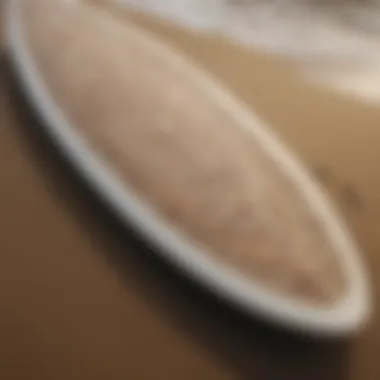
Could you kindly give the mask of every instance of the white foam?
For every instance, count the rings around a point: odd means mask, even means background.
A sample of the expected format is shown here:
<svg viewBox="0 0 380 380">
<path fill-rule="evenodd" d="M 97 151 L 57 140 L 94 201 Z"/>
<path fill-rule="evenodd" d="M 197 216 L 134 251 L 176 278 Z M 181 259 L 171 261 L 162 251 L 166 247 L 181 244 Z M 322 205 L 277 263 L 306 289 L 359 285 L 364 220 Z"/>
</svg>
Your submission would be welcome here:
<svg viewBox="0 0 380 380">
<path fill-rule="evenodd" d="M 361 0 L 357 1 L 345 0 L 179 0 L 112 0 L 139 11 L 146 12 L 188 28 L 206 33 L 218 34 L 250 47 L 295 58 L 302 64 L 312 63 L 314 69 L 319 62 L 323 65 L 323 70 L 312 71 L 307 73 L 311 78 L 339 90 L 358 96 L 363 100 L 380 101 L 380 0 Z M 339 67 L 343 62 L 346 67 Z M 352 64 L 353 68 L 348 67 Z"/>
<path fill-rule="evenodd" d="M 323 3 L 321 0 L 181 0 L 113 0 L 135 9 L 154 14 L 187 27 L 212 33 L 218 33 L 233 39 L 241 43 L 284 54 L 307 58 L 340 58 L 357 60 L 380 59 L 380 3 L 360 1 L 356 3 L 349 0 L 332 0 Z"/>
</svg>

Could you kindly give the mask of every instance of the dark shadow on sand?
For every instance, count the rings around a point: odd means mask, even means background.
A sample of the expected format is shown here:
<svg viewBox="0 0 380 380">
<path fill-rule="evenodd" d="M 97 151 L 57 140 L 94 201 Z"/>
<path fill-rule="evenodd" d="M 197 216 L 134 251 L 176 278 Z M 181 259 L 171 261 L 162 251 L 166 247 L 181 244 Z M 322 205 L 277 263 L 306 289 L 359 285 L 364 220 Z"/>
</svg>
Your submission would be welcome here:
<svg viewBox="0 0 380 380">
<path fill-rule="evenodd" d="M 329 342 L 315 341 L 293 334 L 287 334 L 263 323 L 243 315 L 201 289 L 183 277 L 172 267 L 166 263 L 141 239 L 128 227 L 122 224 L 111 210 L 87 187 L 47 135 L 19 88 L 13 72 L 8 61 L 3 57 L 1 62 L 0 73 L 9 94 L 9 103 L 14 105 L 19 127 L 17 131 L 22 148 L 39 163 L 37 169 L 52 195 L 71 215 L 74 223 L 78 224 L 85 233 L 101 247 L 115 271 L 119 272 L 130 279 L 135 293 L 141 298 L 154 305 L 158 312 L 174 326 L 187 334 L 190 339 L 235 371 L 238 378 L 268 380 L 346 380 L 351 346 L 346 342 Z"/>
</svg>

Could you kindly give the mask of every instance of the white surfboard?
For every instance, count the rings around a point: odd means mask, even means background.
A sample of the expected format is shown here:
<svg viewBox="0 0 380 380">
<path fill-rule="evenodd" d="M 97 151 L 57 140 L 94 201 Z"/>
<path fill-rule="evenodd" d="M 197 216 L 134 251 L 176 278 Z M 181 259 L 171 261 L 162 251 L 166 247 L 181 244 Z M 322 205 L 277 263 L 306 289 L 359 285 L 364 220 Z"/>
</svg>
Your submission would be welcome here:
<svg viewBox="0 0 380 380">
<path fill-rule="evenodd" d="M 344 335 L 357 331 L 369 318 L 371 307 L 368 279 L 359 250 L 326 196 L 292 152 L 271 132 L 269 128 L 207 73 L 151 35 L 135 26 L 115 20 L 105 12 L 81 1 L 53 0 L 11 0 L 8 15 L 8 32 L 11 57 L 21 84 L 31 103 L 38 112 L 48 132 L 70 161 L 93 188 L 125 222 L 132 226 L 157 249 L 157 254 L 177 267 L 190 278 L 206 287 L 212 292 L 248 314 L 256 315 L 288 328 L 317 335 L 332 336 Z M 150 70 L 140 70 L 141 66 L 154 63 L 155 70 L 162 69 L 163 74 L 193 96 L 195 104 L 201 109 L 204 105 L 202 98 L 210 107 L 209 121 L 231 120 L 229 128 L 240 128 L 275 166 L 275 175 L 284 176 L 291 183 L 300 202 L 323 228 L 325 238 L 334 248 L 347 282 L 341 297 L 328 306 L 318 307 L 265 286 L 258 280 L 242 274 L 235 267 L 215 258 L 215 253 L 207 252 L 210 248 L 198 242 L 198 236 L 191 236 L 176 225 L 170 222 L 161 210 L 139 193 L 133 185 L 129 184 L 121 168 L 110 163 L 88 139 L 82 125 L 78 125 L 79 115 L 83 113 L 75 101 L 75 96 L 65 97 L 91 71 L 91 61 L 86 61 L 86 45 L 78 32 L 83 27 L 90 28 L 94 41 L 90 43 L 91 51 L 98 53 L 106 68 L 113 61 L 115 52 L 126 48 L 126 59 L 134 60 L 133 54 L 138 54 L 140 64 L 136 66 L 136 74 L 121 70 L 115 73 L 120 79 L 115 86 L 132 97 L 137 96 L 144 98 L 144 92 L 138 93 L 127 85 L 137 75 L 149 91 Z M 60 81 L 59 75 L 52 82 L 47 71 L 40 69 L 51 59 L 68 59 L 78 69 L 76 81 L 72 83 Z M 31 34 L 25 32 L 30 10 L 30 15 L 38 13 L 40 39 L 46 55 L 42 58 L 36 54 L 30 43 Z M 82 105 L 91 110 L 104 107 L 95 89 L 93 94 Z M 65 50 L 82 43 L 84 51 L 65 57 Z M 142 116 L 136 112 L 125 116 L 124 124 L 127 129 L 131 118 Z M 158 98 L 166 108 L 165 87 Z M 101 39 L 110 32 L 109 46 L 103 45 Z M 54 66 L 58 73 L 64 75 L 64 64 Z M 188 116 L 197 123 L 197 111 Z M 115 89 L 102 88 L 113 96 Z M 71 34 L 78 36 L 75 40 L 71 38 L 64 39 Z M 59 92 L 63 102 L 57 102 Z M 181 103 L 174 103 L 174 107 L 181 107 Z M 301 239 L 295 234 L 292 239 Z M 130 42 L 124 45 L 123 39 Z M 53 23 L 50 17 L 56 17 Z"/>
</svg>

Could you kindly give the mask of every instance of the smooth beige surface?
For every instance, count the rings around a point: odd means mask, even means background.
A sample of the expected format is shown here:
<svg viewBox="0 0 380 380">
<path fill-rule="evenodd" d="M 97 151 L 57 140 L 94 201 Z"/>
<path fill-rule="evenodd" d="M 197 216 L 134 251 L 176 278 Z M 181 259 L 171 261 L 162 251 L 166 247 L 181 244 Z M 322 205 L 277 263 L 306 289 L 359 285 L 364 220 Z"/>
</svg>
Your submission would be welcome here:
<svg viewBox="0 0 380 380">
<path fill-rule="evenodd" d="M 134 246 L 67 170 L 50 145 L 42 136 L 33 117 L 28 113 L 13 83 L 2 51 L 0 75 L 0 224 L 0 377 L 6 379 L 66 380 L 79 379 L 197 379 L 330 380 L 374 380 L 380 377 L 379 351 L 380 347 L 380 317 L 376 310 L 372 323 L 362 335 L 350 342 L 338 344 L 304 342 L 239 318 L 188 288 L 142 249 Z M 287 67 L 262 56 L 250 55 L 217 41 L 202 40 L 154 26 L 157 30 L 221 77 L 248 102 L 256 105 L 261 115 L 272 124 L 297 150 L 317 173 L 336 198 L 366 253 L 376 293 L 379 289 L 380 209 L 380 174 L 377 168 L 380 161 L 380 111 L 321 92 L 313 91 L 296 81 Z"/>
<path fill-rule="evenodd" d="M 23 8 L 26 41 L 37 65 L 54 98 L 80 132 L 98 152 L 120 172 L 120 176 L 164 218 L 181 231 L 189 239 L 207 248 L 211 258 L 229 266 L 282 296 L 298 298 L 317 307 L 333 307 L 348 294 L 351 285 L 345 263 L 338 258 L 343 249 L 335 235 L 330 233 L 331 221 L 324 218 L 309 203 L 315 201 L 306 198 L 304 183 L 309 184 L 309 179 L 303 179 L 301 190 L 292 165 L 274 157 L 283 146 L 272 148 L 273 138 L 265 146 L 255 128 L 261 129 L 253 115 L 246 120 L 244 107 L 233 105 L 233 100 L 225 102 L 218 100 L 219 93 L 229 96 L 228 91 L 211 88 L 210 79 L 163 43 L 130 22 L 122 22 L 100 8 L 82 5 L 67 7 L 66 1 L 38 0 Z"/>
</svg>

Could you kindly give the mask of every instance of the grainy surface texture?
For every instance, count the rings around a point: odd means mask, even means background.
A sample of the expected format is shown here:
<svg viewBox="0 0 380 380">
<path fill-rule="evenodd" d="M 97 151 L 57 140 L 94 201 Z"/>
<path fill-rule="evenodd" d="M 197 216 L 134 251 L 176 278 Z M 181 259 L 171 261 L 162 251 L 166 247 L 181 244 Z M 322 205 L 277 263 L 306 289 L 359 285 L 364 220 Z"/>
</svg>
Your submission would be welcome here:
<svg viewBox="0 0 380 380">
<path fill-rule="evenodd" d="M 216 100 L 214 92 L 205 90 L 197 81 L 198 76 L 171 61 L 168 53 L 152 50 L 150 36 L 145 37 L 130 23 L 125 25 L 101 8 L 86 6 L 70 7 L 48 0 L 29 3 L 24 12 L 27 40 L 40 70 L 54 97 L 82 133 L 100 154 L 105 155 L 124 180 L 168 222 L 172 224 L 193 242 L 206 248 L 216 260 L 230 266 L 264 286 L 282 294 L 324 307 L 341 299 L 347 288 L 337 250 L 318 215 L 312 212 L 304 196 L 304 190 L 300 190 L 283 167 L 264 151 L 262 144 L 237 121 L 240 114 L 234 115 Z"/>
<path fill-rule="evenodd" d="M 16 380 L 178 379 L 219 380 L 226 379 L 301 380 L 373 380 L 380 377 L 380 319 L 377 307 L 370 327 L 352 342 L 334 344 L 308 342 L 276 332 L 255 322 L 251 323 L 206 298 L 187 286 L 151 255 L 126 237 L 71 174 L 40 132 L 34 117 L 28 112 L 9 71 L 2 44 L 0 75 L 0 227 L 0 378 Z M 380 111 L 321 91 L 311 90 L 295 80 L 289 68 L 261 55 L 245 53 L 215 39 L 200 39 L 139 18 L 140 22 L 168 39 L 204 64 L 258 110 L 304 158 L 331 192 L 356 234 L 371 270 L 376 296 L 380 289 L 379 237 L 380 213 L 380 175 L 378 171 L 380 135 Z"/>
</svg>

